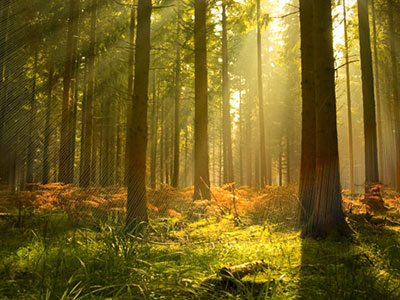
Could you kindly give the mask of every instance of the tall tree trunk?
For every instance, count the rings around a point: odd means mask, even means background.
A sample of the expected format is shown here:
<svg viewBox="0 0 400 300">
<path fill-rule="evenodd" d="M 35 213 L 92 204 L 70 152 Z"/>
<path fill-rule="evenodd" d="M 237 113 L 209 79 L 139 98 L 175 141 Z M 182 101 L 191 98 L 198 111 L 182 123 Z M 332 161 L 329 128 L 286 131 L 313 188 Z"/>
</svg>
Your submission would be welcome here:
<svg viewBox="0 0 400 300">
<path fill-rule="evenodd" d="M 156 69 L 153 69 L 153 82 L 152 86 L 153 90 L 152 97 L 152 102 L 151 125 L 151 154 L 150 177 L 150 187 L 155 190 L 156 186 L 156 173 L 157 153 L 158 131 L 158 107 L 156 83 Z"/>
<path fill-rule="evenodd" d="M 260 9 L 261 11 L 260 4 L 260 0 L 257 0 L 257 60 L 258 82 L 258 96 L 259 104 L 258 102 L 259 110 L 259 125 L 260 141 L 259 139 L 260 147 L 260 173 L 261 187 L 264 187 L 267 183 L 267 166 L 265 144 L 265 134 L 264 111 L 263 89 L 262 72 L 262 59 L 261 46 L 261 42 Z"/>
<path fill-rule="evenodd" d="M 96 36 L 97 14 L 97 0 L 92 0 L 91 4 L 90 36 L 88 62 L 88 79 L 87 96 L 84 107 L 84 118 L 83 122 L 85 127 L 83 139 L 84 146 L 81 159 L 83 160 L 83 169 L 80 178 L 80 187 L 87 187 L 91 185 L 92 179 L 92 162 L 93 140 L 93 105 L 95 94 L 95 68 L 96 46 Z"/>
<path fill-rule="evenodd" d="M 184 174 L 184 185 L 186 188 L 189 184 L 188 183 L 188 153 L 189 155 L 188 146 L 188 126 L 186 126 L 185 135 L 185 157 Z"/>
<path fill-rule="evenodd" d="M 76 137 L 77 119 L 77 115 L 79 95 L 79 73 L 80 57 L 76 57 L 76 61 L 74 73 L 74 86 L 73 91 L 74 95 L 73 104 L 73 114 L 71 120 L 71 126 L 70 124 L 71 130 L 71 144 L 70 142 L 71 148 L 71 156 L 69 168 L 69 173 L 71 177 L 71 183 L 74 182 L 74 173 L 76 145 Z"/>
<path fill-rule="evenodd" d="M 360 46 L 362 82 L 363 101 L 364 123 L 365 151 L 365 187 L 366 199 L 377 189 L 370 189 L 379 182 L 377 150 L 376 116 L 375 111 L 375 104 L 374 85 L 372 63 L 372 57 L 370 43 L 369 16 L 368 15 L 368 0 L 358 0 L 358 12 L 359 24 Z M 373 196 L 379 196 L 379 192 L 378 194 Z"/>
<path fill-rule="evenodd" d="M 313 0 L 313 32 L 315 89 L 316 131 L 316 176 L 315 197 L 311 219 L 304 233 L 315 237 L 324 236 L 332 231 L 336 230 L 340 231 L 345 228 L 345 220 L 342 208 L 337 133 L 335 88 L 332 25 L 331 2 L 327 1 Z"/>
<path fill-rule="evenodd" d="M 101 149 L 102 153 L 101 158 L 101 177 L 100 184 L 104 187 L 111 186 L 112 170 L 111 160 L 112 154 L 111 155 L 112 149 L 112 118 L 111 99 L 107 99 L 103 102 L 102 109 L 102 145 Z"/>
<path fill-rule="evenodd" d="M 240 74 L 239 85 L 239 182 L 240 186 L 244 186 L 244 182 L 243 157 L 243 124 L 244 120 L 243 116 L 243 112 L 242 91 L 242 77 Z"/>
<path fill-rule="evenodd" d="M 223 155 L 224 155 L 223 160 L 224 165 L 223 170 L 224 171 L 223 180 L 224 183 L 230 183 L 234 182 L 232 146 L 231 117 L 230 119 L 230 81 L 228 71 L 229 62 L 228 51 L 227 25 L 226 6 L 225 0 L 223 1 L 222 8 L 222 87 L 223 109 L 223 148 L 224 146 Z"/>
<path fill-rule="evenodd" d="M 299 199 L 301 206 L 300 220 L 303 226 L 307 225 L 312 215 L 315 196 L 316 138 L 316 113 L 315 108 L 316 104 L 315 93 L 314 62 L 313 19 L 314 19 L 313 4 L 313 0 L 300 0 L 300 13 L 301 35 L 301 55 L 302 77 L 302 127 L 301 150 L 300 180 L 299 187 Z"/>
<path fill-rule="evenodd" d="M 349 52 L 348 39 L 347 18 L 347 14 L 346 1 L 344 0 L 343 1 L 344 28 L 345 50 L 346 77 L 347 104 L 348 127 L 349 149 L 349 157 L 350 179 L 350 189 L 351 195 L 354 195 L 354 161 L 353 142 L 353 138 L 352 113 L 351 94 L 350 75 Z"/>
<path fill-rule="evenodd" d="M 5 129 L 7 109 L 7 100 L 8 70 L 7 66 L 8 46 L 9 16 L 9 5 L 8 1 L 1 1 L 0 6 L 0 19 L 2 22 L 4 27 L 0 31 L 0 100 L 0 181 L 4 183 L 9 181 L 10 159 L 8 154 L 5 136 L 6 134 Z"/>
<path fill-rule="evenodd" d="M 134 5 L 131 7 L 130 19 L 128 49 L 128 82 L 127 99 L 128 97 L 127 106 L 127 124 L 129 124 L 131 116 L 132 108 L 133 89 L 134 79 L 134 74 L 135 52 L 135 38 L 136 30 L 135 32 L 136 22 L 136 9 Z M 125 156 L 126 159 L 129 156 L 127 144 L 128 142 L 126 139 Z M 128 161 L 129 160 L 125 159 L 125 177 L 128 173 L 127 171 L 128 165 Z M 128 178 L 125 178 L 125 184 L 128 185 Z M 133 4 L 137 3 L 135 0 Z"/>
<path fill-rule="evenodd" d="M 291 136 L 292 130 L 291 132 L 290 128 L 287 128 L 286 137 L 286 160 L 286 184 L 288 185 L 292 183 L 292 179 L 291 164 L 292 160 L 291 153 Z"/>
<path fill-rule="evenodd" d="M 146 195 L 146 153 L 148 134 L 147 129 L 148 89 L 149 73 L 150 51 L 150 32 L 152 4 L 151 0 L 139 0 L 138 5 L 138 17 L 135 58 L 135 66 L 134 89 L 132 103 L 132 109 L 127 130 L 127 169 L 128 191 L 126 224 L 128 228 L 132 229 L 135 223 L 148 220 Z"/>
<path fill-rule="evenodd" d="M 180 34 L 180 24 L 181 14 L 180 7 L 178 7 L 177 21 L 176 48 L 175 78 L 175 101 L 174 124 L 174 152 L 173 171 L 172 186 L 176 188 L 179 184 L 179 178 L 180 144 L 180 124 L 179 120 L 180 108 L 181 84 L 181 59 L 180 38 L 179 40 Z M 180 6 L 179 2 L 177 5 Z"/>
<path fill-rule="evenodd" d="M 252 177 L 253 172 L 252 167 L 252 153 L 253 147 L 250 146 L 253 144 L 252 138 L 253 140 L 252 130 L 251 109 L 252 105 L 250 99 L 252 99 L 247 97 L 248 103 L 246 106 L 246 137 L 246 167 L 247 171 L 246 174 L 246 178 L 247 186 L 251 187 L 252 185 L 253 175 Z"/>
<path fill-rule="evenodd" d="M 398 65 L 396 43 L 396 32 L 394 22 L 393 11 L 394 9 L 393 0 L 388 0 L 388 14 L 390 42 L 390 52 L 392 71 L 392 81 L 393 107 L 393 115 L 395 126 L 395 142 L 396 164 L 396 191 L 400 193 L 400 120 L 399 111 L 400 107 L 399 103 L 400 101 L 398 83 L 399 85 L 398 76 Z"/>
<path fill-rule="evenodd" d="M 373 45 L 374 49 L 373 54 L 374 54 L 375 80 L 376 110 L 377 118 L 376 123 L 377 121 L 378 147 L 378 159 L 379 175 L 381 180 L 383 180 L 384 173 L 383 170 L 384 159 L 383 156 L 383 148 L 384 146 L 383 141 L 382 118 L 381 98 L 380 83 L 379 64 L 378 53 L 377 40 L 376 17 L 375 4 L 375 0 L 371 0 L 372 13 L 373 35 Z"/>
<path fill-rule="evenodd" d="M 206 0 L 195 0 L 195 23 L 194 30 L 195 52 L 195 139 L 194 184 L 194 200 L 201 199 L 210 199 L 211 196 L 209 188 L 210 184 L 209 175 L 208 137 L 208 102 L 207 63 L 206 30 L 206 24 L 207 4 Z"/>
<path fill-rule="evenodd" d="M 51 139 L 52 129 L 51 119 L 52 113 L 52 96 L 54 81 L 54 67 L 50 67 L 49 71 L 47 96 L 47 100 L 46 115 L 44 132 L 43 153 L 42 176 L 42 184 L 49 184 L 50 172 L 50 159 L 49 148 Z"/>
<path fill-rule="evenodd" d="M 33 72 L 32 87 L 30 99 L 30 117 L 29 126 L 28 145 L 26 165 L 27 166 L 26 181 L 27 184 L 32 184 L 34 180 L 34 173 L 33 175 L 34 170 L 35 150 L 36 140 L 35 136 L 36 130 L 35 126 L 36 112 L 36 89 L 37 81 L 38 53 L 38 49 L 35 50 Z M 33 187 L 28 185 L 28 188 L 30 189 Z"/>
<path fill-rule="evenodd" d="M 165 144 L 164 146 L 165 140 L 165 101 L 161 101 L 161 109 L 160 128 L 160 152 L 159 171 L 159 179 L 161 184 L 165 183 L 164 178 L 165 172 L 164 173 L 165 160 L 165 156 L 164 158 L 165 152 Z"/>
<path fill-rule="evenodd" d="M 76 23 L 78 22 L 79 8 L 79 0 L 70 0 L 68 26 L 65 66 L 63 84 L 63 93 L 62 114 L 60 143 L 59 166 L 59 181 L 65 183 L 72 183 L 72 177 L 70 173 L 70 164 L 72 157 L 71 149 L 72 150 L 71 140 L 72 131 L 71 127 L 74 107 L 73 102 L 73 98 L 71 94 L 71 82 L 73 78 L 74 70 L 74 62 L 76 54 L 76 48 L 74 47 L 75 41 L 74 35 L 76 32 Z"/>
</svg>

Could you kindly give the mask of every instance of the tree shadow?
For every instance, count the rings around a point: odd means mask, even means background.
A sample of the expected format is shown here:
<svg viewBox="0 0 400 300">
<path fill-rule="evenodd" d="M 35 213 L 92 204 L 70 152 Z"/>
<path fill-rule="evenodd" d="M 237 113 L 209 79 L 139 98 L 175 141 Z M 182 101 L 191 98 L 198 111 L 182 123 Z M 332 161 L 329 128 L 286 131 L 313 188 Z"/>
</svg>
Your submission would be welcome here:
<svg viewBox="0 0 400 300">
<path fill-rule="evenodd" d="M 357 226 L 358 235 L 355 242 L 344 238 L 333 238 L 322 240 L 316 240 L 306 237 L 302 242 L 300 278 L 298 294 L 301 299 L 393 299 L 399 299 L 399 282 L 391 273 L 395 266 L 399 271 L 400 263 L 400 235 L 390 230 L 384 229 L 374 229 Z"/>
</svg>

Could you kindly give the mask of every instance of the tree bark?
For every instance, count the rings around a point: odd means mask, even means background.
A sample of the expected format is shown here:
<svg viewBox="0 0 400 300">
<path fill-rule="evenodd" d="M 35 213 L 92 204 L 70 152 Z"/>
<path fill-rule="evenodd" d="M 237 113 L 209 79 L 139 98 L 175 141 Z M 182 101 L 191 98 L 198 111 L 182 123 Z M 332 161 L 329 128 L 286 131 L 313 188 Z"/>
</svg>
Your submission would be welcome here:
<svg viewBox="0 0 400 300">
<path fill-rule="evenodd" d="M 333 47 L 331 2 L 327 1 L 313 0 L 313 22 L 314 62 L 316 117 L 316 176 L 315 196 L 311 220 L 305 228 L 304 234 L 316 237 L 324 236 L 335 230 L 341 233 L 345 226 L 345 220 L 342 208 L 342 203 L 340 181 L 338 148 L 336 114 L 336 107 Z"/>
<path fill-rule="evenodd" d="M 43 154 L 42 171 L 42 184 L 49 184 L 50 172 L 50 158 L 49 149 L 51 138 L 52 129 L 51 120 L 52 112 L 53 108 L 52 101 L 52 96 L 54 81 L 54 67 L 50 67 L 48 77 L 47 103 L 46 112 L 46 116 L 44 132 Z"/>
<path fill-rule="evenodd" d="M 127 130 L 127 175 L 128 191 L 126 224 L 129 229 L 133 229 L 137 222 L 148 222 L 146 191 L 146 152 L 148 135 L 147 130 L 148 89 L 149 73 L 150 51 L 150 32 L 152 4 L 151 0 L 139 0 L 138 5 L 138 16 L 135 58 L 135 66 L 134 89 L 132 103 L 131 117 Z"/>
<path fill-rule="evenodd" d="M 316 138 L 315 84 L 314 71 L 314 60 L 313 21 L 314 17 L 313 6 L 313 0 L 300 0 L 301 46 L 302 98 L 302 127 L 301 150 L 300 180 L 299 187 L 299 199 L 301 206 L 300 220 L 303 226 L 307 225 L 312 216 L 315 196 Z"/>
<path fill-rule="evenodd" d="M 348 127 L 349 149 L 349 157 L 350 179 L 350 191 L 351 195 L 354 195 L 354 161 L 353 138 L 352 114 L 351 94 L 350 75 L 349 53 L 348 38 L 347 20 L 347 16 L 346 1 L 344 0 L 343 1 L 344 28 L 345 50 L 346 77 L 347 104 Z"/>
<path fill-rule="evenodd" d="M 128 101 L 127 102 L 127 124 L 130 124 L 130 121 L 132 109 L 133 87 L 134 79 L 134 73 L 135 51 L 135 38 L 136 30 L 135 32 L 136 22 L 136 9 L 134 5 L 131 9 L 130 18 L 128 49 L 128 84 L 127 97 Z M 125 163 L 125 175 L 127 175 L 128 162 L 126 158 Z M 127 144 L 125 150 L 125 157 L 127 158 L 129 154 Z M 128 185 L 128 180 L 129 179 L 125 178 L 125 184 Z"/>
<path fill-rule="evenodd" d="M 222 9 L 222 87 L 223 109 L 223 167 L 224 174 L 223 175 L 223 184 L 234 182 L 233 161 L 232 152 L 232 134 L 231 129 L 230 106 L 230 82 L 228 70 L 229 63 L 228 50 L 227 25 L 226 4 L 223 0 Z"/>
<path fill-rule="evenodd" d="M 359 24 L 360 46 L 361 66 L 362 80 L 363 105 L 364 119 L 365 156 L 365 193 L 366 198 L 373 196 L 379 196 L 379 189 L 377 194 L 377 190 L 372 187 L 379 182 L 377 148 L 376 119 L 375 106 L 374 83 L 372 64 L 372 57 L 370 43 L 369 16 L 368 15 L 368 0 L 358 0 L 358 12 Z"/>
<path fill-rule="evenodd" d="M 73 116 L 73 98 L 71 95 L 71 82 L 74 72 L 74 62 L 76 54 L 75 53 L 76 49 L 74 46 L 75 41 L 74 34 L 76 31 L 76 23 L 78 22 L 79 6 L 79 0 L 70 0 L 69 11 L 68 27 L 66 51 L 65 66 L 63 84 L 63 92 L 62 115 L 60 134 L 59 172 L 59 181 L 67 184 L 72 182 L 72 177 L 70 171 L 70 164 L 72 157 L 71 135 L 72 135 L 71 121 Z"/>
<path fill-rule="evenodd" d="M 150 186 L 152 189 L 156 189 L 156 175 L 157 153 L 158 130 L 158 107 L 156 83 L 156 71 L 157 70 L 153 69 L 153 85 L 152 102 L 151 125 L 151 154 L 150 177 Z"/>
<path fill-rule="evenodd" d="M 9 15 L 9 5 L 8 1 L 1 1 L 0 6 L 0 17 L 2 21 L 4 28 L 0 32 L 0 74 L 2 74 L 0 77 L 0 181 L 5 183 L 9 181 L 10 159 L 8 154 L 5 136 L 6 134 L 5 129 L 7 109 L 7 105 L 8 99 L 7 100 L 8 70 L 7 66 L 8 46 Z"/>
<path fill-rule="evenodd" d="M 31 95 L 30 100 L 30 115 L 29 128 L 27 154 L 26 167 L 27 165 L 26 182 L 28 184 L 32 184 L 34 180 L 34 173 L 33 175 L 34 170 L 35 148 L 36 143 L 35 134 L 36 128 L 35 124 L 36 114 L 36 90 L 37 82 L 38 54 L 38 49 L 35 50 L 34 59 L 33 74 Z M 30 189 L 33 187 L 28 185 L 28 188 Z"/>
<path fill-rule="evenodd" d="M 377 130 L 378 138 L 377 136 L 378 148 L 378 158 L 379 174 L 379 178 L 383 181 L 384 172 L 383 171 L 384 158 L 383 157 L 383 141 L 382 118 L 382 108 L 381 97 L 380 80 L 380 76 L 379 71 L 380 73 L 378 54 L 377 40 L 376 17 L 375 4 L 375 0 L 371 0 L 373 32 L 374 62 L 375 71 L 374 75 L 376 102 L 377 126 Z"/>
<path fill-rule="evenodd" d="M 207 4 L 206 0 L 195 0 L 195 24 L 194 29 L 195 51 L 195 139 L 194 184 L 194 200 L 201 199 L 210 199 L 211 197 L 209 188 L 210 184 L 209 175 L 208 136 L 208 93 L 207 89 L 208 85 L 207 80 L 207 73 L 206 22 Z"/>
<path fill-rule="evenodd" d="M 180 7 L 178 7 L 177 21 L 176 48 L 175 76 L 175 101 L 174 124 L 174 152 L 173 171 L 172 186 L 176 188 L 179 184 L 179 179 L 180 143 L 180 125 L 179 118 L 180 108 L 181 86 L 181 60 L 180 37 L 180 24 L 181 14 Z M 180 6 L 179 2 L 177 5 Z"/>
<path fill-rule="evenodd" d="M 84 146 L 81 159 L 83 160 L 83 166 L 82 173 L 80 177 L 80 187 L 87 187 L 91 185 L 92 181 L 92 162 L 93 140 L 93 105 L 95 94 L 95 75 L 96 73 L 95 68 L 96 46 L 96 35 L 97 13 L 97 0 L 92 0 L 91 4 L 90 36 L 88 62 L 88 79 L 87 96 L 84 107 L 84 118 L 83 122 L 85 127 L 83 139 Z"/>
<path fill-rule="evenodd" d="M 259 139 L 260 147 L 260 182 L 262 188 L 267 184 L 267 165 L 265 145 L 265 133 L 264 110 L 263 88 L 262 73 L 262 65 L 261 42 L 260 14 L 261 7 L 260 9 L 260 0 L 257 0 L 257 59 L 258 81 L 258 96 L 259 104 L 258 102 L 259 110 L 259 123 L 260 141 Z"/>
<path fill-rule="evenodd" d="M 396 191 L 400 193 L 400 120 L 399 111 L 400 107 L 399 103 L 400 101 L 398 83 L 398 66 L 396 40 L 396 32 L 394 22 L 393 11 L 394 9 L 393 0 L 388 0 L 388 13 L 389 31 L 390 53 L 392 72 L 392 84 L 393 106 L 393 115 L 395 126 L 395 136 L 396 172 Z"/>
</svg>

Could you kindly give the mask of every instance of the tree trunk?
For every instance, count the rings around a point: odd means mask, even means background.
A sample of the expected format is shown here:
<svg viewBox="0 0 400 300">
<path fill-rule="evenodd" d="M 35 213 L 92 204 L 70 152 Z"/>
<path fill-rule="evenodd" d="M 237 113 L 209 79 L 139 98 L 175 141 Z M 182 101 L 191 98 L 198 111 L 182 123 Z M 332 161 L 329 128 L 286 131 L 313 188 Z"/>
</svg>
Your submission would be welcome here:
<svg viewBox="0 0 400 300">
<path fill-rule="evenodd" d="M 35 126 L 36 112 L 36 90 L 37 80 L 38 52 L 38 48 L 35 51 L 34 59 L 33 74 L 32 87 L 30 101 L 30 116 L 29 127 L 28 144 L 26 166 L 27 166 L 26 181 L 27 184 L 32 184 L 34 180 L 34 168 L 35 150 L 36 140 L 35 136 L 36 130 Z M 33 187 L 28 185 L 28 188 L 30 189 Z"/>
<path fill-rule="evenodd" d="M 313 3 L 313 41 L 315 88 L 316 134 L 316 177 L 315 196 L 313 208 L 310 221 L 305 228 L 304 234 L 316 237 L 324 236 L 332 231 L 344 229 L 345 221 L 342 206 L 339 166 L 336 114 L 336 109 L 333 46 L 332 28 L 331 1 L 326 1 L 314 0 Z"/>
<path fill-rule="evenodd" d="M 223 0 L 222 9 L 222 75 L 222 87 L 223 109 L 223 164 L 224 162 L 223 171 L 224 171 L 223 178 L 223 183 L 230 183 L 234 182 L 232 147 L 231 118 L 230 117 L 230 81 L 228 71 L 229 62 L 228 53 L 227 23 L 226 8 L 226 4 Z"/>
<path fill-rule="evenodd" d="M 9 175 L 10 165 L 5 136 L 6 135 L 5 128 L 7 109 L 7 88 L 8 80 L 7 76 L 8 72 L 7 63 L 9 20 L 9 6 L 10 4 L 6 1 L 1 1 L 0 6 L 0 16 L 3 23 L 4 28 L 0 32 L 0 74 L 3 74 L 0 77 L 0 182 L 6 183 L 9 179 Z"/>
<path fill-rule="evenodd" d="M 400 193 L 400 119 L 399 112 L 400 106 L 399 104 L 400 100 L 399 96 L 398 79 L 398 65 L 396 43 L 396 32 L 394 23 L 393 12 L 394 9 L 393 0 L 388 0 L 388 14 L 390 42 L 390 52 L 392 71 L 392 83 L 393 107 L 393 115 L 395 126 L 395 142 L 396 164 L 396 191 Z"/>
<path fill-rule="evenodd" d="M 159 179 L 161 184 L 165 183 L 164 178 L 165 172 L 164 173 L 165 160 L 165 156 L 164 158 L 165 152 L 165 145 L 164 147 L 165 139 L 165 101 L 161 101 L 161 108 L 160 129 L 160 152 L 159 171 Z"/>
<path fill-rule="evenodd" d="M 179 175 L 180 145 L 180 126 L 179 119 L 180 107 L 181 85 L 181 59 L 180 38 L 179 40 L 180 34 L 180 24 L 179 24 L 181 17 L 180 7 L 178 7 L 177 21 L 176 48 L 176 54 L 175 77 L 175 102 L 174 125 L 174 152 L 173 171 L 172 186 L 176 188 L 179 184 Z M 179 2 L 177 5 L 180 6 Z"/>
<path fill-rule="evenodd" d="M 42 171 L 42 184 L 49 184 L 50 172 L 50 161 L 49 148 L 51 139 L 52 127 L 51 121 L 52 111 L 52 96 L 54 81 L 54 67 L 50 67 L 49 72 L 48 82 L 47 99 L 46 116 L 44 132 L 43 154 Z"/>
<path fill-rule="evenodd" d="M 349 150 L 349 157 L 350 179 L 350 191 L 351 195 L 354 195 L 354 159 L 353 144 L 352 113 L 351 94 L 350 75 L 349 52 L 348 39 L 347 18 L 347 14 L 346 1 L 344 0 L 343 1 L 344 28 L 345 50 L 346 77 L 347 104 L 348 128 Z"/>
<path fill-rule="evenodd" d="M 382 107 L 381 100 L 380 81 L 378 52 L 377 41 L 376 19 L 375 4 L 375 0 L 371 0 L 372 13 L 373 31 L 373 43 L 374 51 L 375 83 L 376 107 L 377 120 L 378 148 L 378 157 L 379 173 L 379 177 L 382 181 L 384 176 L 383 167 L 384 162 L 383 153 L 383 145 L 384 147 L 383 141 L 382 118 L 382 110 L 381 105 Z"/>
<path fill-rule="evenodd" d="M 138 17 L 135 58 L 135 66 L 134 89 L 132 103 L 131 117 L 127 129 L 127 166 L 126 175 L 128 186 L 127 213 L 126 224 L 129 229 L 133 229 L 137 222 L 148 221 L 146 194 L 146 152 L 148 135 L 147 130 L 148 88 L 150 53 L 150 33 L 152 5 L 151 0 L 139 0 L 138 5 Z"/>
<path fill-rule="evenodd" d="M 239 85 L 239 182 L 240 186 L 244 186 L 244 182 L 243 157 L 243 124 L 244 120 L 243 116 L 243 112 L 242 91 L 242 77 L 240 74 Z"/>
<path fill-rule="evenodd" d="M 209 175 L 208 137 L 208 117 L 207 64 L 206 31 L 206 24 L 207 2 L 204 0 L 195 0 L 195 24 L 194 29 L 195 51 L 195 140 L 195 163 L 194 178 L 194 200 L 201 199 L 210 199 L 211 196 L 209 188 L 210 184 Z"/>
<path fill-rule="evenodd" d="M 73 105 L 73 98 L 71 95 L 71 82 L 74 72 L 74 62 L 76 54 L 75 55 L 76 48 L 74 47 L 75 41 L 74 35 L 76 32 L 76 23 L 78 22 L 79 8 L 79 0 L 70 0 L 68 26 L 67 40 L 66 47 L 66 54 L 64 75 L 63 84 L 63 93 L 62 116 L 60 135 L 59 174 L 59 181 L 67 184 L 72 182 L 72 177 L 70 173 L 70 164 L 72 157 L 71 149 L 72 150 L 71 140 L 72 130 L 71 126 L 73 115 L 74 106 Z"/>
<path fill-rule="evenodd" d="M 93 105 L 95 94 L 95 68 L 96 46 L 96 35 L 97 13 L 97 0 L 92 0 L 91 4 L 90 36 L 88 62 L 88 79 L 87 96 L 84 107 L 84 118 L 83 122 L 85 127 L 83 138 L 84 145 L 81 159 L 83 160 L 83 169 L 80 178 L 80 187 L 87 187 L 91 185 L 92 181 L 92 162 L 93 140 Z"/>
<path fill-rule="evenodd" d="M 267 166 L 265 144 L 265 134 L 264 111 L 263 89 L 262 74 L 262 61 L 261 44 L 260 11 L 261 10 L 260 5 L 260 0 L 257 0 L 257 61 L 258 79 L 258 83 L 259 117 L 259 123 L 260 141 L 259 139 L 260 147 L 260 181 L 261 187 L 264 187 L 267 183 Z"/>
<path fill-rule="evenodd" d="M 306 226 L 312 216 L 315 196 L 316 138 L 315 84 L 314 71 L 314 60 L 313 21 L 314 17 L 313 6 L 313 1 L 307 0 L 300 0 L 300 7 L 301 41 L 302 85 L 302 128 L 301 151 L 300 181 L 299 188 L 299 199 L 301 206 L 300 220 L 303 226 Z"/>
<path fill-rule="evenodd" d="M 157 153 L 158 131 L 158 115 L 157 110 L 158 112 L 158 106 L 156 86 L 156 71 L 157 70 L 153 69 L 153 85 L 152 102 L 151 125 L 151 154 L 150 177 L 150 187 L 153 189 L 157 188 L 156 187 L 156 173 Z"/>
<path fill-rule="evenodd" d="M 376 120 L 375 107 L 374 85 L 372 63 L 372 57 L 370 43 L 370 36 L 368 10 L 368 0 L 358 0 L 358 12 L 359 24 L 360 46 L 361 66 L 362 80 L 363 103 L 364 121 L 365 153 L 365 188 L 366 198 L 370 197 L 373 192 L 375 196 L 379 196 L 379 190 L 376 195 L 375 189 L 371 188 L 379 182 L 377 148 Z"/>
<path fill-rule="evenodd" d="M 136 9 L 134 4 L 131 9 L 130 19 L 129 34 L 129 39 L 128 44 L 129 42 L 128 53 L 128 81 L 127 100 L 128 98 L 127 105 L 127 124 L 130 124 L 130 121 L 132 109 L 133 87 L 134 80 L 134 76 L 135 50 L 135 36 L 136 30 L 135 32 L 136 22 Z M 125 159 L 125 184 L 128 185 L 128 178 L 126 178 L 128 165 L 128 161 L 129 160 Z M 127 144 L 128 142 L 126 139 L 125 156 L 126 159 L 129 156 Z M 133 4 L 137 3 L 135 0 Z"/>
</svg>

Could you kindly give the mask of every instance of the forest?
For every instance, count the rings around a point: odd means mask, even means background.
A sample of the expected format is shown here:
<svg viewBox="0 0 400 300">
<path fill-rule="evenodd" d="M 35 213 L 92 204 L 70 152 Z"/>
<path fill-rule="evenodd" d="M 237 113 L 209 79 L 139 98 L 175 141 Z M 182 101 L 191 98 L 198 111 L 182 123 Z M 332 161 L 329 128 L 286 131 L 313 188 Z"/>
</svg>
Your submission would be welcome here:
<svg viewBox="0 0 400 300">
<path fill-rule="evenodd" d="M 349 299 L 400 299 L 400 0 L 116 0 L 0 0 L 0 299 L 78 300 L 83 299 Z"/>
</svg>

